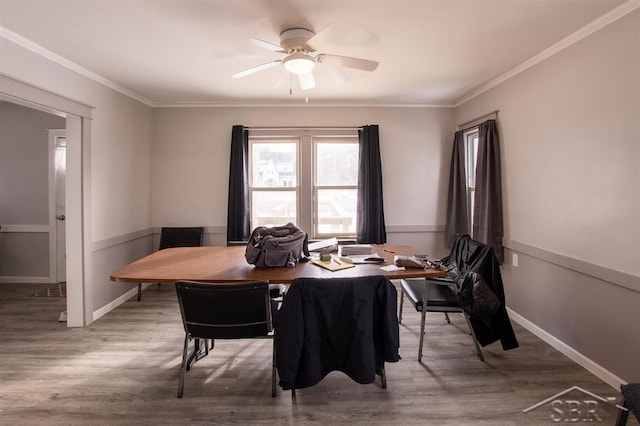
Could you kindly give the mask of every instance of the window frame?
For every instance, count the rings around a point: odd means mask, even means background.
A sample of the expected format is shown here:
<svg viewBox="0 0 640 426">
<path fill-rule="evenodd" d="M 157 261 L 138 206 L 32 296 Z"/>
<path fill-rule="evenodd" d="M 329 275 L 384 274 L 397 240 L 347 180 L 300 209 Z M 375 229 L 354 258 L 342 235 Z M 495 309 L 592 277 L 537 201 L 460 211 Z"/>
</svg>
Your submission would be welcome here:
<svg viewBox="0 0 640 426">
<path fill-rule="evenodd" d="M 312 182 L 313 210 L 313 238 L 320 238 L 324 239 L 332 237 L 341 238 L 356 238 L 356 233 L 357 227 L 355 222 L 357 219 L 357 211 L 354 217 L 354 221 L 353 232 L 325 233 L 321 233 L 319 228 L 320 224 L 319 215 L 319 192 L 323 190 L 356 190 L 356 201 L 358 188 L 357 179 L 357 165 L 356 168 L 356 174 L 354 184 L 350 185 L 318 185 L 318 169 L 317 165 L 318 155 L 318 148 L 319 144 L 346 144 L 358 146 L 359 142 L 357 135 L 352 137 L 347 137 L 343 136 L 339 137 L 315 136 L 312 138 L 313 150 L 313 178 Z"/>
<path fill-rule="evenodd" d="M 321 239 L 333 237 L 355 239 L 357 226 L 354 226 L 354 233 L 321 234 L 318 229 L 317 208 L 316 203 L 318 196 L 316 185 L 316 141 L 325 142 L 329 140 L 339 143 L 341 138 L 344 143 L 359 143 L 357 129 L 335 130 L 297 128 L 295 129 L 277 129 L 251 130 L 249 134 L 248 161 L 250 228 L 254 230 L 253 215 L 253 191 L 291 191 L 294 187 L 296 191 L 296 208 L 297 226 L 309 233 L 309 239 Z M 274 141 L 290 142 L 296 140 L 297 146 L 296 185 L 291 187 L 254 187 L 253 180 L 253 143 L 268 143 Z M 344 189 L 346 186 L 336 186 L 336 189 Z M 356 191 L 357 189 L 357 175 L 356 177 Z M 329 188 L 323 186 L 322 189 Z"/>
<path fill-rule="evenodd" d="M 475 184 L 477 161 L 477 152 L 479 140 L 479 129 L 477 126 L 467 130 L 463 133 L 465 154 L 465 174 L 466 176 L 465 183 L 467 195 L 467 205 L 469 233 L 473 238 L 473 229 L 474 221 L 473 217 L 475 189 Z"/>
<path fill-rule="evenodd" d="M 267 136 L 263 137 L 259 137 L 249 138 L 248 157 L 249 168 L 248 173 L 249 185 L 249 196 L 250 224 L 251 230 L 259 225 L 253 223 L 253 203 L 254 193 L 258 192 L 291 192 L 295 193 L 296 202 L 295 209 L 295 216 L 299 221 L 300 215 L 300 160 L 300 142 L 297 138 L 287 137 Z M 254 179 L 253 154 L 253 148 L 254 144 L 263 144 L 266 143 L 279 143 L 288 144 L 295 143 L 296 147 L 296 164 L 295 168 L 296 178 L 296 185 L 271 187 L 265 186 L 254 186 Z"/>
</svg>

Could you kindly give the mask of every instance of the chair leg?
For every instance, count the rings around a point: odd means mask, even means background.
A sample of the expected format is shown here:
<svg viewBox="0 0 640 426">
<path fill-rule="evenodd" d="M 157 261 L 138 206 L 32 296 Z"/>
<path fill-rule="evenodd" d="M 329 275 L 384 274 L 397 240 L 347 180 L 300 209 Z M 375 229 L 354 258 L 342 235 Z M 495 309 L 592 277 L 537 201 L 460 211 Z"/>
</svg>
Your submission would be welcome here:
<svg viewBox="0 0 640 426">
<path fill-rule="evenodd" d="M 471 323 L 467 314 L 463 312 L 463 315 L 467 323 L 470 333 L 472 337 L 478 358 L 482 361 L 484 361 L 484 358 L 482 353 L 481 348 L 477 339 Z"/>
<path fill-rule="evenodd" d="M 421 312 L 421 320 L 420 335 L 419 350 L 418 357 L 418 361 L 421 362 L 423 350 L 424 336 L 424 332 L 426 316 L 426 311 L 424 308 Z"/>
<path fill-rule="evenodd" d="M 190 356 L 187 352 L 187 355 L 186 371 L 189 371 L 191 367 L 191 364 L 194 363 L 197 358 L 198 353 L 200 350 L 200 340 L 196 337 L 194 340 L 194 351 L 193 351 Z M 187 347 L 187 351 L 188 351 L 188 345 Z"/>
<path fill-rule="evenodd" d="M 209 344 L 207 339 L 194 338 L 194 350 L 192 354 L 188 357 L 187 362 L 186 370 L 189 371 L 191 367 L 191 365 L 208 355 L 209 352 L 207 348 Z M 214 340 L 215 339 L 211 339 L 212 343 L 211 344 L 211 348 L 213 348 Z"/>
<path fill-rule="evenodd" d="M 627 424 L 628 418 L 628 410 L 619 409 L 618 414 L 615 425 L 618 426 L 624 426 Z M 623 396 L 619 405 L 622 407 L 627 408 L 627 404 Z"/>
<path fill-rule="evenodd" d="M 398 323 L 401 324 L 402 322 L 403 307 L 404 297 L 404 291 L 401 286 L 400 299 L 399 310 Z"/>
<path fill-rule="evenodd" d="M 451 324 L 450 319 L 450 318 L 447 312 L 444 312 L 445 318 L 448 324 Z"/>
<path fill-rule="evenodd" d="M 277 374 L 276 365 L 276 354 L 275 335 L 275 331 L 274 334 L 273 338 L 272 359 L 272 397 L 276 397 L 276 378 Z"/>
<path fill-rule="evenodd" d="M 140 301 L 141 299 L 141 295 L 142 287 L 141 289 L 142 283 L 138 283 L 137 288 L 137 301 Z"/>
<path fill-rule="evenodd" d="M 188 334 L 185 334 L 185 339 L 183 348 L 183 352 L 179 382 L 179 385 L 177 397 L 181 398 L 183 394 L 185 377 L 187 368 L 187 359 L 189 339 Z"/>
<path fill-rule="evenodd" d="M 381 385 L 382 389 L 386 389 L 387 388 L 386 373 L 385 367 L 383 363 L 381 374 Z"/>
</svg>

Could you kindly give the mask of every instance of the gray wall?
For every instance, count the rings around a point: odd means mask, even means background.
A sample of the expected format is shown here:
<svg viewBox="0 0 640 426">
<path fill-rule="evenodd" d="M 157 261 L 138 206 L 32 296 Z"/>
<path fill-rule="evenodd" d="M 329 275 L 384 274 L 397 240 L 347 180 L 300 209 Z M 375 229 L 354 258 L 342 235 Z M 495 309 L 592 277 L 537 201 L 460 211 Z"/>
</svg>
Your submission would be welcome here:
<svg viewBox="0 0 640 426">
<path fill-rule="evenodd" d="M 66 98 L 92 108 L 91 122 L 87 129 L 89 142 L 84 146 L 83 183 L 86 205 L 82 206 L 83 212 L 67 210 L 67 217 L 71 218 L 72 213 L 83 218 L 84 241 L 90 241 L 85 248 L 87 255 L 82 266 L 85 283 L 78 283 L 85 286 L 83 309 L 93 319 L 119 304 L 124 291 L 121 285 L 110 282 L 107 271 L 112 271 L 150 251 L 140 252 L 136 240 L 141 232 L 151 237 L 151 183 L 150 178 L 152 109 L 145 101 L 134 94 L 112 83 L 97 82 L 79 68 L 72 71 L 63 64 L 57 63 L 55 57 L 45 57 L 29 48 L 0 36 L 0 49 L 2 56 L 0 63 L 0 73 L 9 77 Z M 104 247 L 114 243 L 116 248 L 109 250 Z M 113 250 L 117 251 L 118 255 L 112 255 Z M 80 162 L 80 156 L 74 160 Z"/>
<path fill-rule="evenodd" d="M 226 228 L 230 141 L 232 124 L 242 124 L 249 127 L 272 126 L 358 126 L 375 123 L 380 125 L 380 143 L 384 181 L 385 218 L 389 233 L 389 242 L 412 244 L 418 249 L 438 256 L 446 252 L 443 234 L 444 229 L 450 148 L 454 127 L 452 108 L 403 107 L 325 107 L 303 106 L 298 108 L 258 107 L 208 108 L 156 108 L 153 113 L 152 182 L 152 222 L 154 227 L 196 225 L 219 228 Z"/>
<path fill-rule="evenodd" d="M 507 302 L 513 310 L 566 353 L 592 368 L 628 381 L 640 381 L 637 357 L 640 353 L 640 334 L 636 331 L 640 320 L 640 220 L 640 140 L 637 126 L 640 112 L 640 9 L 629 14 L 457 108 L 458 122 L 498 109 L 502 139 L 505 245 L 509 247 L 504 268 Z M 518 254 L 518 268 L 512 265 L 512 253 Z"/>
<path fill-rule="evenodd" d="M 54 115 L 5 102 L 0 102 L 0 226 L 0 281 L 32 281 L 49 282 L 49 162 L 48 129 L 65 129 L 65 119 Z"/>
</svg>

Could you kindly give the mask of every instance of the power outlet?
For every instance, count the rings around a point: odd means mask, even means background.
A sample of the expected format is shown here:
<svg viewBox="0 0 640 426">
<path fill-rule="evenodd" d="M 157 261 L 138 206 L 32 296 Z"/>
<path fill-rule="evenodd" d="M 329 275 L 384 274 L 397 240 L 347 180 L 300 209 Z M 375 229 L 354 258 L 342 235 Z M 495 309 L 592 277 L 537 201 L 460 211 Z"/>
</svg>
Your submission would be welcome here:
<svg viewBox="0 0 640 426">
<path fill-rule="evenodd" d="M 514 267 L 518 267 L 519 258 L 517 254 L 513 253 L 512 256 L 512 264 Z"/>
</svg>

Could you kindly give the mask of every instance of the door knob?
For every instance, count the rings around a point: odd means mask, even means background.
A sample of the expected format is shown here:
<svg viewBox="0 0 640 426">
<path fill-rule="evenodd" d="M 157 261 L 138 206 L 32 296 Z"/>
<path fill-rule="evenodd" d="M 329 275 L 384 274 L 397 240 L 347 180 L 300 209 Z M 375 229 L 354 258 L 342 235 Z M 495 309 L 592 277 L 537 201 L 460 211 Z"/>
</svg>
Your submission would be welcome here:
<svg viewBox="0 0 640 426">
<path fill-rule="evenodd" d="M 64 214 L 60 215 L 58 215 L 57 218 L 59 220 L 64 221 L 66 218 Z"/>
</svg>

